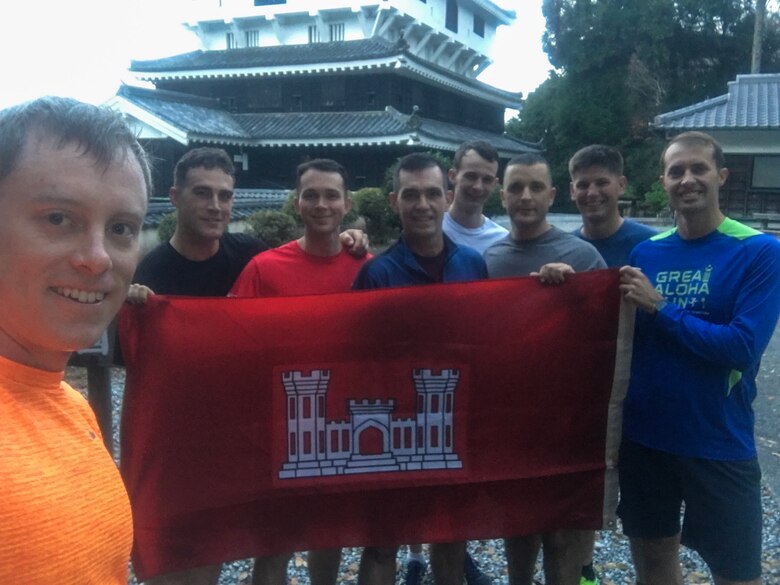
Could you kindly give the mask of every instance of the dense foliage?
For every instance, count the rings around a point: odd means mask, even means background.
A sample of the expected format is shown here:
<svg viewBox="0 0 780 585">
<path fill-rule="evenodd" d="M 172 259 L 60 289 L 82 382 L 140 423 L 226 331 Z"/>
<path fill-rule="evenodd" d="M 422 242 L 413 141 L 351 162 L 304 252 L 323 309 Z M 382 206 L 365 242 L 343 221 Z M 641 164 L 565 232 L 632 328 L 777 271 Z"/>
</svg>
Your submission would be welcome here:
<svg viewBox="0 0 780 585">
<path fill-rule="evenodd" d="M 262 210 L 251 215 L 247 220 L 249 228 L 248 232 L 261 239 L 270 247 L 276 247 L 292 240 L 299 236 L 300 229 L 297 225 L 293 217 L 288 214 L 281 211 L 269 210 Z"/>
<path fill-rule="evenodd" d="M 162 217 L 158 226 L 157 233 L 160 242 L 166 242 L 170 240 L 174 233 L 176 226 L 176 212 L 171 212 Z"/>
<path fill-rule="evenodd" d="M 727 93 L 727 82 L 750 70 L 754 17 L 752 0 L 643 0 L 637 3 L 618 0 L 543 0 L 543 10 L 547 24 L 543 45 L 556 71 L 527 98 L 520 116 L 508 122 L 507 131 L 529 140 L 543 139 L 559 191 L 568 192 L 567 159 L 580 147 L 593 143 L 604 143 L 620 148 L 626 160 L 626 174 L 637 196 L 649 193 L 658 175 L 658 155 L 661 139 L 649 126 L 655 115 Z M 762 67 L 763 72 L 780 72 L 780 14 L 767 14 Z M 569 198 L 559 196 L 558 205 Z"/>
</svg>

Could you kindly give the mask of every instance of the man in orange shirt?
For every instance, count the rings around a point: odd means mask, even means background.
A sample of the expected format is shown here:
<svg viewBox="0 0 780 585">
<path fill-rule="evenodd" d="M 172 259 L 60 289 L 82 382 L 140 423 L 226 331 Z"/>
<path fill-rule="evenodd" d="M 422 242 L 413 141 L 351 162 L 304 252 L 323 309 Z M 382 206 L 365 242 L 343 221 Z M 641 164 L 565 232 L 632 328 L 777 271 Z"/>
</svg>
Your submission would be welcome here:
<svg viewBox="0 0 780 585">
<path fill-rule="evenodd" d="M 0 353 L 0 553 L 0 583 L 125 585 L 132 537 L 130 506 L 118 472 L 102 441 L 96 420 L 85 400 L 61 379 L 71 351 L 90 346 L 103 332 L 123 302 L 138 259 L 140 233 L 151 185 L 147 158 L 133 134 L 117 113 L 64 98 L 44 98 L 0 111 Z"/>
</svg>

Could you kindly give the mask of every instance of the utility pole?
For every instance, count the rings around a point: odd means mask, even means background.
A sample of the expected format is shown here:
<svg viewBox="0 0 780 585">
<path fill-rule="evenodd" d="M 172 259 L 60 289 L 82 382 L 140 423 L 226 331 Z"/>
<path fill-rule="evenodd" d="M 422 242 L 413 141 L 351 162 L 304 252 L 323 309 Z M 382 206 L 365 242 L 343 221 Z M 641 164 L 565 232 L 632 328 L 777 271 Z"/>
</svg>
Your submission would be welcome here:
<svg viewBox="0 0 780 585">
<path fill-rule="evenodd" d="M 752 53 L 751 66 L 751 73 L 761 73 L 762 48 L 764 33 L 766 13 L 766 0 L 756 0 L 754 29 Z"/>
</svg>

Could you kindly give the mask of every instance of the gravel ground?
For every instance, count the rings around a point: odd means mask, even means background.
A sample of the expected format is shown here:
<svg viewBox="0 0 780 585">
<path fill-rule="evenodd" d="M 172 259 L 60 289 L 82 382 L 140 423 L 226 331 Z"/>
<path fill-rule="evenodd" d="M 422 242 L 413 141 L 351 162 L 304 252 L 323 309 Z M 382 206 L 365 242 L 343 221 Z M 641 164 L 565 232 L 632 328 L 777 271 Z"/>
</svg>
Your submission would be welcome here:
<svg viewBox="0 0 780 585">
<path fill-rule="evenodd" d="M 594 558 L 594 565 L 603 585 L 629 585 L 634 583 L 635 577 L 629 554 L 627 538 L 620 532 L 601 531 L 597 540 Z M 764 513 L 763 550 L 763 583 L 767 585 L 780 585 L 780 509 L 776 498 L 768 486 L 764 486 L 762 498 Z M 469 543 L 469 549 L 477 563 L 496 585 L 502 585 L 508 582 L 502 542 L 497 539 Z M 694 552 L 683 548 L 681 558 L 686 584 L 708 584 L 712 582 L 709 572 L 700 557 Z M 248 585 L 251 581 L 251 561 L 245 560 L 225 564 L 219 580 L 220 585 Z M 114 417 L 114 444 L 118 447 L 118 422 L 124 385 L 124 370 L 112 371 L 112 397 Z M 344 549 L 339 581 L 343 583 L 356 582 L 360 549 Z M 291 561 L 288 573 L 290 585 L 305 585 L 309 582 L 305 554 L 296 554 Z M 86 388 L 86 375 L 83 369 L 70 368 L 65 377 L 77 388 Z M 399 556 L 399 570 L 397 574 L 397 583 L 403 583 L 403 571 L 400 561 L 403 557 L 403 551 Z M 429 570 L 424 580 L 424 585 L 432 585 L 433 581 Z M 135 578 L 131 576 L 128 585 L 137 585 Z M 543 582 L 540 570 L 536 578 Z"/>
</svg>

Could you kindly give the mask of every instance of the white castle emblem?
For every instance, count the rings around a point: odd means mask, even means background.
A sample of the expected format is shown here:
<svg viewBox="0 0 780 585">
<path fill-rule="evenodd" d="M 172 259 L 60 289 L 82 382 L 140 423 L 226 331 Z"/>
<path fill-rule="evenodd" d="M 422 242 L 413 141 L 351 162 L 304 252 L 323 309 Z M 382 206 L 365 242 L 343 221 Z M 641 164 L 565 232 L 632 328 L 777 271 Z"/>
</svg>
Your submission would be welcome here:
<svg viewBox="0 0 780 585">
<path fill-rule="evenodd" d="M 366 473 L 429 470 L 462 469 L 462 462 L 454 451 L 454 392 L 459 382 L 460 371 L 448 368 L 435 376 L 430 369 L 413 369 L 412 378 L 417 395 L 417 410 L 415 418 L 394 418 L 395 400 L 349 400 L 349 420 L 327 420 L 326 414 L 328 385 L 330 381 L 330 370 L 314 370 L 307 377 L 300 371 L 282 372 L 282 380 L 287 398 L 287 459 L 279 473 L 280 479 Z"/>
</svg>

